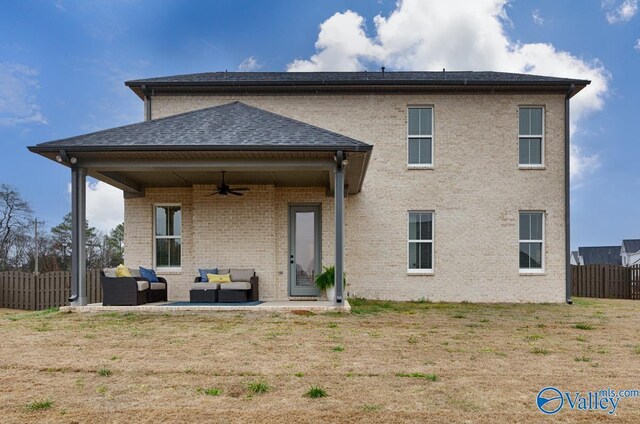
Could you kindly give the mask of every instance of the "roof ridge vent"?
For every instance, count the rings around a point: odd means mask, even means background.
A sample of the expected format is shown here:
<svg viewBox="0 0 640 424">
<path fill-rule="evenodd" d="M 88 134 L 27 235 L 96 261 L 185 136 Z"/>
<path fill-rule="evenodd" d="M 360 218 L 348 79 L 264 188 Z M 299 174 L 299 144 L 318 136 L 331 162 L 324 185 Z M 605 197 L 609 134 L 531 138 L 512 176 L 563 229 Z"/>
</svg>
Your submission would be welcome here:
<svg viewBox="0 0 640 424">
<path fill-rule="evenodd" d="M 381 73 L 384 78 L 385 72 L 385 66 L 382 66 L 381 69 Z"/>
</svg>

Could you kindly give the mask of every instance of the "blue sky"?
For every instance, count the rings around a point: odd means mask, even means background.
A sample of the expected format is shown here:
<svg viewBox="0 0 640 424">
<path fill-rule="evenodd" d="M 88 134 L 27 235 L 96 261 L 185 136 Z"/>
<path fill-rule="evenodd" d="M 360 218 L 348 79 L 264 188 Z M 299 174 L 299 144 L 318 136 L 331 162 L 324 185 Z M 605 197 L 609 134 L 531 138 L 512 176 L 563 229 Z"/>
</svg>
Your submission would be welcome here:
<svg viewBox="0 0 640 424">
<path fill-rule="evenodd" d="M 435 70 L 439 69 L 514 70 L 574 77 L 595 78 L 595 84 L 576 97 L 573 138 L 576 147 L 572 194 L 572 245 L 618 244 L 622 238 L 640 238 L 640 165 L 639 77 L 640 67 L 640 21 L 635 0 L 612 0 L 583 2 L 482 0 L 470 2 L 424 0 L 388 1 L 228 1 L 118 0 L 110 1 L 0 1 L 0 142 L 3 148 L 0 182 L 16 186 L 48 225 L 56 225 L 69 209 L 69 171 L 25 150 L 28 145 L 142 120 L 142 102 L 122 83 L 128 79 L 208 71 L 248 69 L 270 71 L 326 69 L 341 70 L 372 68 Z M 102 185 L 90 194 L 89 218 L 104 230 L 121 217 L 107 206 L 119 196 Z"/>
</svg>

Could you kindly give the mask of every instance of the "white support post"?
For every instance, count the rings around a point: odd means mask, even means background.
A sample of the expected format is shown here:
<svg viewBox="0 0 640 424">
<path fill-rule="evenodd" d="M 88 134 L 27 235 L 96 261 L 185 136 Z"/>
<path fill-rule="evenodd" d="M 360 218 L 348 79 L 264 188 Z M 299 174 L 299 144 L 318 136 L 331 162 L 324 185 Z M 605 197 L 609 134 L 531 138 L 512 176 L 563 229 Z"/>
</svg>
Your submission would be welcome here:
<svg viewBox="0 0 640 424">
<path fill-rule="evenodd" d="M 72 177 L 72 185 L 71 189 L 72 193 L 72 237 L 71 278 L 71 294 L 70 301 L 72 306 L 87 306 L 86 283 L 86 176 L 86 169 L 73 166 L 71 171 Z"/>
<path fill-rule="evenodd" d="M 342 151 L 338 151 L 336 155 L 335 180 L 335 187 L 334 191 L 335 195 L 335 303 L 339 305 L 343 304 L 343 286 L 344 264 L 344 162 L 343 164 L 344 157 Z"/>
</svg>

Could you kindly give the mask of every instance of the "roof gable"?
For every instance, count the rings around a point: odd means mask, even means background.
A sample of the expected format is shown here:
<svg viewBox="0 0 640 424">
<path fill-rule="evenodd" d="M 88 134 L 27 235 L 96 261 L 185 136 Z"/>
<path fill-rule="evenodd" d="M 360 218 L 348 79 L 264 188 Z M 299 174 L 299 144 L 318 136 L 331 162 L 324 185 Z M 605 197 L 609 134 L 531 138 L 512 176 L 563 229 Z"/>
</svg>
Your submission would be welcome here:
<svg viewBox="0 0 640 424">
<path fill-rule="evenodd" d="M 622 241 L 624 248 L 625 252 L 628 254 L 632 254 L 637 252 L 640 251 L 640 239 L 627 239 Z"/>
<path fill-rule="evenodd" d="M 373 146 L 343 135 L 236 101 L 230 103 L 149 121 L 142 122 L 69 138 L 39 144 L 29 149 L 38 152 L 63 150 L 78 151 L 153 150 L 323 150 L 370 151 Z"/>
</svg>

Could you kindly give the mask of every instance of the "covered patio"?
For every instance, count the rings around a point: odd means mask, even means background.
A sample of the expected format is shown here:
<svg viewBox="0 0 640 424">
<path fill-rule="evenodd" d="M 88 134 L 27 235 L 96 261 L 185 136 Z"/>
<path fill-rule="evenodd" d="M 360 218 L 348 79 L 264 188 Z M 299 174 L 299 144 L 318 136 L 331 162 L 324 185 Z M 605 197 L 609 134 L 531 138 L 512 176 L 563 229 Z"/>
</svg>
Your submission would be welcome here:
<svg viewBox="0 0 640 424">
<path fill-rule="evenodd" d="M 209 240 L 207 234 L 226 224 L 219 212 L 225 205 L 202 212 L 212 202 L 229 202 L 225 216 L 243 215 L 247 211 L 258 209 L 261 215 L 271 215 L 270 226 L 282 225 L 283 214 L 275 205 L 307 205 L 311 199 L 327 206 L 321 199 L 330 199 L 333 207 L 333 248 L 335 268 L 335 306 L 344 307 L 343 279 L 344 269 L 344 228 L 345 198 L 361 191 L 373 146 L 352 138 L 238 102 L 223 105 L 28 147 L 34 152 L 71 169 L 72 219 L 72 284 L 71 309 L 87 306 L 85 271 L 86 180 L 89 176 L 123 190 L 126 204 L 125 231 L 125 259 L 134 258 L 141 262 L 128 265 L 155 266 L 159 275 L 164 275 L 162 267 L 156 268 L 155 247 L 145 246 L 145 234 L 154 224 L 148 222 L 147 206 L 153 205 L 166 193 L 186 193 L 185 219 L 180 247 L 183 260 L 179 269 L 165 269 L 182 287 L 197 274 L 197 269 L 211 256 L 199 240 Z M 306 298 L 290 293 L 283 297 L 284 262 L 289 272 L 296 267 L 294 253 L 286 254 L 284 246 L 292 241 L 276 228 L 245 235 L 240 243 L 263 240 L 260 252 L 274 262 L 273 266 L 256 267 L 257 274 L 264 277 L 267 302 L 254 308 L 287 308 L 287 301 L 293 308 L 312 307 L 309 301 L 289 302 Z M 222 170 L 227 186 L 248 186 L 252 194 L 245 197 L 209 196 L 219 185 Z M 315 305 L 322 309 L 332 305 L 317 301 Z M 136 204 L 142 205 L 138 216 L 133 213 Z M 155 243 L 152 234 L 147 234 L 149 245 Z M 132 234 L 139 227 L 146 227 L 141 233 Z M 327 263 L 321 255 L 316 264 Z M 159 306 L 148 305 L 133 308 L 155 308 Z M 313 187 L 315 197 L 306 194 Z M 128 247 L 131 240 L 141 244 Z M 233 230 L 242 233 L 242 224 Z M 256 219 L 248 216 L 246 223 Z M 240 245 L 238 252 L 248 248 Z M 235 265 L 246 259 L 238 258 Z"/>
</svg>

